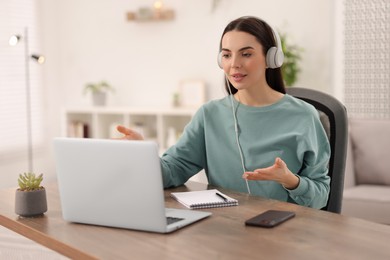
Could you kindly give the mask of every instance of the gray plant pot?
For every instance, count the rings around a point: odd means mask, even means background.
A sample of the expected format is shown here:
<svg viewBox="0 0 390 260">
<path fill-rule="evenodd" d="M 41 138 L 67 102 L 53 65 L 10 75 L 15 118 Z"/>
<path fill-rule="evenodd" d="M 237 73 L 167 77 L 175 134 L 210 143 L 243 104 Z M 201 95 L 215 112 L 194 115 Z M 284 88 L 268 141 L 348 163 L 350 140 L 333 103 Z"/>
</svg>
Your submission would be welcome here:
<svg viewBox="0 0 390 260">
<path fill-rule="evenodd" d="M 47 204 L 46 193 L 45 189 L 36 190 L 32 191 L 22 191 L 18 189 L 15 195 L 15 213 L 23 217 L 33 217 L 41 215 L 47 211 Z"/>
<path fill-rule="evenodd" d="M 98 106 L 105 106 L 106 102 L 106 93 L 104 92 L 95 92 L 92 94 L 93 104 L 93 105 Z"/>
</svg>

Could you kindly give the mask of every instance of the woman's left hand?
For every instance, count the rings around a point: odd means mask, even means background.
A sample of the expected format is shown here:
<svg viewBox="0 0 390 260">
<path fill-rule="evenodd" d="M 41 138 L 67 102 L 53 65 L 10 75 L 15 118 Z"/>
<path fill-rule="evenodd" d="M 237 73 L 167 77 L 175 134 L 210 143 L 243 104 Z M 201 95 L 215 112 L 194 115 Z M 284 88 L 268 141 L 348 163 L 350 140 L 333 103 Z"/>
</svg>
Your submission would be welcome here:
<svg viewBox="0 0 390 260">
<path fill-rule="evenodd" d="M 291 172 L 288 168 L 286 164 L 281 158 L 277 157 L 274 164 L 272 166 L 265 168 L 257 169 L 252 172 L 245 172 L 242 177 L 247 180 L 270 180 L 275 181 L 281 184 L 288 189 L 294 189 L 298 186 L 299 182 L 299 178 Z"/>
</svg>

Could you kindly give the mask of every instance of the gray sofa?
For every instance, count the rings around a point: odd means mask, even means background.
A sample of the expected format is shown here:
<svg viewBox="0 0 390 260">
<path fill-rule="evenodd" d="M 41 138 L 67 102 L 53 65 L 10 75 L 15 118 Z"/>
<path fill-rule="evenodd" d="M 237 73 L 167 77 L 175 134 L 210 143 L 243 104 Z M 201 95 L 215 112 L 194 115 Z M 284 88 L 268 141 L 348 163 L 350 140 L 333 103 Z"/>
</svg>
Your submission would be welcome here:
<svg viewBox="0 0 390 260">
<path fill-rule="evenodd" d="M 349 119 L 349 141 L 347 155 L 342 212 L 341 214 L 361 218 L 380 223 L 386 224 L 390 224 L 390 120 Z"/>
</svg>

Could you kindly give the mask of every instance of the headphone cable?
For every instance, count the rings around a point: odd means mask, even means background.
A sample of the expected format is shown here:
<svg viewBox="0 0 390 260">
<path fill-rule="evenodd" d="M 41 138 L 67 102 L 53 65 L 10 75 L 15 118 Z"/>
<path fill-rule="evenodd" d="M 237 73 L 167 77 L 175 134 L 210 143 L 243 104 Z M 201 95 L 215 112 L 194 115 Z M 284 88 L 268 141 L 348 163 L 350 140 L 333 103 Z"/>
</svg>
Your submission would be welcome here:
<svg viewBox="0 0 390 260">
<path fill-rule="evenodd" d="M 231 91 L 229 82 L 226 75 L 225 74 L 225 78 L 230 95 L 230 99 L 233 117 L 234 121 L 235 135 L 236 142 L 238 149 L 241 161 L 241 165 L 244 173 L 246 172 L 246 169 L 244 163 L 244 159 L 241 147 L 239 140 L 238 133 L 238 125 L 236 115 L 236 111 L 234 107 L 233 96 Z M 250 195 L 251 193 L 249 186 L 248 180 L 245 179 L 247 190 Z"/>
</svg>

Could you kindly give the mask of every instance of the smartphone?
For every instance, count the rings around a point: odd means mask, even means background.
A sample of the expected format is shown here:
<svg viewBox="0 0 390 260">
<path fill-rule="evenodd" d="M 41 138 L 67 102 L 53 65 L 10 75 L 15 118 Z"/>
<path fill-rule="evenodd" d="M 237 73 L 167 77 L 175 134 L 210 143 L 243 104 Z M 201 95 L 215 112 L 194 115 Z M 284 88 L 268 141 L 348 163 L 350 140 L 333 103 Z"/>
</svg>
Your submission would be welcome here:
<svg viewBox="0 0 390 260">
<path fill-rule="evenodd" d="M 270 228 L 278 225 L 294 217 L 295 213 L 290 211 L 270 210 L 267 211 L 262 213 L 256 216 L 245 221 L 245 225 L 264 227 Z"/>
</svg>

